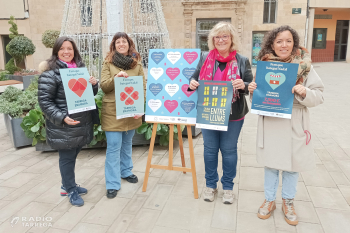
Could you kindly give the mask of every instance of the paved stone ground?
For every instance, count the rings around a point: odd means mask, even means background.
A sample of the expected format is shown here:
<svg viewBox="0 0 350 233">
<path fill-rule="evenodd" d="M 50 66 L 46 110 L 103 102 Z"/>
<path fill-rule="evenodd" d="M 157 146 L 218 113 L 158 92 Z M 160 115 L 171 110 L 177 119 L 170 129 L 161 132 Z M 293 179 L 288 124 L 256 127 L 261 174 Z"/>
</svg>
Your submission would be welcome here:
<svg viewBox="0 0 350 233">
<path fill-rule="evenodd" d="M 271 232 L 280 233 L 284 232 L 311 233 L 341 233 L 350 232 L 350 110 L 348 101 L 350 97 L 350 64 L 342 63 L 315 63 L 315 67 L 325 83 L 326 89 L 324 93 L 325 103 L 311 110 L 312 136 L 314 143 L 317 167 L 314 171 L 301 173 L 295 204 L 301 222 L 295 227 L 288 225 L 284 220 L 281 210 L 281 186 L 278 191 L 277 209 L 269 220 L 259 220 L 255 214 L 264 199 L 263 186 L 263 169 L 255 160 L 255 145 L 257 117 L 251 114 L 247 115 L 239 142 L 239 153 L 238 170 L 234 188 L 236 199 L 232 205 L 225 205 L 221 202 L 222 190 L 221 185 L 217 199 L 213 203 L 204 202 L 202 198 L 194 200 L 191 174 L 183 174 L 179 172 L 158 170 L 151 171 L 147 192 L 143 193 L 141 189 L 145 169 L 148 147 L 133 147 L 134 172 L 141 181 L 136 184 L 122 183 L 122 188 L 115 199 L 109 200 L 105 195 L 104 165 L 105 149 L 97 149 L 83 150 L 78 157 L 76 171 L 77 181 L 90 191 L 83 197 L 85 205 L 79 208 L 70 206 L 67 198 L 59 196 L 60 178 L 57 152 L 44 153 L 36 152 L 34 148 L 27 147 L 16 150 L 11 146 L 3 121 L 0 121 L 0 232 L 111 232 L 122 233 L 126 232 L 177 233 L 238 233 Z M 203 140 L 200 134 L 194 141 L 199 193 L 201 194 L 205 185 L 203 155 Z M 167 148 L 156 146 L 152 163 L 167 164 Z M 38 225 L 30 227 L 30 217 L 51 217 L 53 221 L 46 221 L 52 228 Z M 180 164 L 180 159 L 177 142 L 174 164 Z M 14 216 L 20 217 L 19 223 L 11 225 Z M 190 164 L 186 149 L 186 164 Z M 21 221 L 23 216 L 28 221 Z"/>
</svg>

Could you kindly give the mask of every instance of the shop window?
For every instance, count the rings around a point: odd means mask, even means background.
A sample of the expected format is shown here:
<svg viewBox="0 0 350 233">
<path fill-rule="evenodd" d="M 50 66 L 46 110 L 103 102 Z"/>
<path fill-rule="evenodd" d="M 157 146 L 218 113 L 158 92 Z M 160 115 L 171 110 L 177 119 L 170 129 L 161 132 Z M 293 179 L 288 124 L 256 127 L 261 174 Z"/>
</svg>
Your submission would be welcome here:
<svg viewBox="0 0 350 233">
<path fill-rule="evenodd" d="M 209 104 L 209 97 L 205 97 L 204 100 L 203 106 L 208 106 Z"/>
<path fill-rule="evenodd" d="M 226 100 L 228 99 L 224 98 L 222 99 L 221 100 L 221 107 L 226 107 Z"/>
<path fill-rule="evenodd" d="M 217 104 L 218 98 L 212 98 L 212 106 L 217 106 Z"/>
<path fill-rule="evenodd" d="M 227 87 L 222 87 L 222 96 L 226 96 L 227 94 Z"/>
<path fill-rule="evenodd" d="M 326 49 L 326 44 L 327 28 L 314 28 L 313 31 L 313 39 L 312 48 L 315 49 Z"/>
<path fill-rule="evenodd" d="M 229 19 L 197 19 L 196 32 L 197 36 L 196 38 L 196 42 L 197 46 L 196 47 L 201 49 L 201 51 L 209 51 L 208 44 L 208 38 L 209 32 L 218 22 L 222 21 L 231 22 L 231 20 Z"/>
<path fill-rule="evenodd" d="M 92 25 L 92 5 L 91 0 L 80 0 L 80 12 L 81 26 L 86 27 L 91 27 Z"/>
<path fill-rule="evenodd" d="M 277 0 L 264 0 L 264 6 L 263 19 L 263 23 L 276 23 L 277 5 Z"/>
<path fill-rule="evenodd" d="M 206 88 L 205 86 L 204 95 L 209 95 L 209 86 L 207 86 Z"/>
</svg>

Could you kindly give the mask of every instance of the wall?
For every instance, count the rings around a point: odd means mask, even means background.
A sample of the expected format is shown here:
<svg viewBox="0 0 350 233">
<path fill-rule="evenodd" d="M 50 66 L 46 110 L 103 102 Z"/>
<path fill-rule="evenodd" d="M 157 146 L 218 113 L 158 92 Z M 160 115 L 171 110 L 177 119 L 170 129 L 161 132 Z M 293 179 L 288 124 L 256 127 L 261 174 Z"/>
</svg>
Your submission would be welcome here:
<svg viewBox="0 0 350 233">
<path fill-rule="evenodd" d="M 350 8 L 350 1 L 348 0 L 310 0 L 310 7 L 317 8 L 315 7 L 326 8 Z"/>
<path fill-rule="evenodd" d="M 9 18 L 11 15 L 15 17 L 16 18 L 24 18 L 24 1 L 22 0 L 0 0 L 0 18 Z"/>
<path fill-rule="evenodd" d="M 323 11 L 323 8 L 318 8 L 316 9 L 315 10 L 315 15 L 318 14 L 330 14 L 332 15 L 332 19 L 315 19 L 314 22 L 314 28 L 327 28 L 327 36 L 326 49 L 312 49 L 312 58 L 313 62 L 330 62 L 334 61 L 334 55 L 335 37 L 337 20 L 350 20 L 350 9 L 328 9 L 327 11 Z M 349 48 L 350 46 L 348 46 L 348 50 Z"/>
</svg>

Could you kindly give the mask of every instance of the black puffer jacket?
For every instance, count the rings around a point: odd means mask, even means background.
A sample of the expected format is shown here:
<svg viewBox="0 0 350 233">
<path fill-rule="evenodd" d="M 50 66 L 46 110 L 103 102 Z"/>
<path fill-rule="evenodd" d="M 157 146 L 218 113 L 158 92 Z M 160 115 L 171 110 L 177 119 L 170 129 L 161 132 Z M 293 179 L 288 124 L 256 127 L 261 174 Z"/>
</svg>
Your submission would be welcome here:
<svg viewBox="0 0 350 233">
<path fill-rule="evenodd" d="M 82 112 L 74 114 L 68 114 L 66 99 L 63 85 L 59 69 L 51 70 L 43 72 L 39 78 L 38 91 L 38 98 L 39 104 L 46 118 L 46 133 L 47 143 L 54 149 L 66 149 L 80 147 L 90 143 L 93 137 L 93 122 L 92 111 Z M 67 125 L 63 120 L 68 116 L 76 121 L 80 121 L 80 123 L 76 125 Z M 57 64 L 60 69 L 67 68 L 67 65 L 58 59 Z M 98 90 L 98 84 L 93 86 L 94 95 L 96 95 Z M 84 67 L 83 63 L 76 65 L 79 67 Z"/>
<path fill-rule="evenodd" d="M 248 86 L 253 79 L 253 77 L 250 64 L 249 59 L 237 53 L 236 56 L 237 61 L 239 70 L 239 74 L 245 85 L 245 89 L 243 90 L 239 89 L 238 91 L 240 95 L 240 97 L 236 102 L 232 103 L 231 110 L 233 111 L 231 112 L 229 120 L 237 120 L 243 118 L 248 112 L 249 111 L 245 97 L 249 92 L 248 90 Z M 203 65 L 209 53 L 210 52 L 202 52 L 201 57 L 196 69 L 189 81 L 189 83 L 193 80 L 198 81 L 200 72 Z M 214 66 L 213 69 L 213 73 L 214 75 L 219 65 L 219 61 L 216 61 Z M 188 89 L 189 92 L 192 89 Z"/>
</svg>

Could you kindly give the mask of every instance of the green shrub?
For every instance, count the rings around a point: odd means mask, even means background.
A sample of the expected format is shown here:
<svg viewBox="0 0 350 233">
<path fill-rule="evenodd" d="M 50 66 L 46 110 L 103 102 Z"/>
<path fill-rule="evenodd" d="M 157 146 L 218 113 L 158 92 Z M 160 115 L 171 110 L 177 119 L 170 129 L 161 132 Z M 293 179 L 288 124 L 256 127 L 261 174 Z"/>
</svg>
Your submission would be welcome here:
<svg viewBox="0 0 350 233">
<path fill-rule="evenodd" d="M 46 48 L 53 48 L 54 45 L 56 40 L 59 36 L 60 35 L 60 31 L 54 30 L 46 30 L 42 35 L 42 42 Z"/>
<path fill-rule="evenodd" d="M 13 74 L 17 71 L 20 71 L 21 69 L 15 65 L 14 60 L 14 58 L 11 58 L 5 66 L 5 70 L 8 71 L 9 74 Z"/>
<path fill-rule="evenodd" d="M 6 47 L 6 51 L 14 58 L 15 58 L 16 62 L 19 62 L 25 59 L 26 56 L 34 54 L 36 48 L 32 41 L 28 38 L 24 36 L 17 36 L 11 40 Z"/>
<path fill-rule="evenodd" d="M 9 30 L 11 33 L 9 34 L 9 38 L 12 39 L 19 35 L 18 33 L 18 29 L 17 24 L 13 21 L 15 20 L 14 16 L 11 15 L 10 17 L 10 21 L 9 19 L 8 24 L 12 25 L 11 26 Z"/>
<path fill-rule="evenodd" d="M 32 91 L 30 90 L 36 90 L 37 92 L 38 88 L 38 83 L 39 75 L 36 75 L 34 79 L 33 78 L 30 84 L 26 90 Z"/>
<path fill-rule="evenodd" d="M 1 100 L 7 102 L 14 102 L 18 100 L 19 95 L 23 94 L 21 93 L 23 92 L 19 89 L 12 86 L 8 86 L 10 87 L 7 87 L 0 97 Z"/>
<path fill-rule="evenodd" d="M 35 146 L 38 142 L 42 141 L 46 141 L 45 119 L 42 112 L 40 108 L 37 103 L 34 109 L 30 110 L 23 119 L 21 126 L 23 130 L 25 133 L 26 137 L 30 138 L 34 138 L 33 139 L 32 145 Z"/>
<path fill-rule="evenodd" d="M 94 131 L 94 135 L 93 139 L 89 145 L 91 146 L 95 145 L 100 141 L 106 141 L 106 137 L 105 133 L 102 129 L 101 125 L 99 125 L 95 124 L 93 129 Z M 104 93 L 101 88 L 99 90 L 95 97 L 95 102 L 98 108 L 100 120 L 101 120 L 102 98 L 103 100 Z"/>
<path fill-rule="evenodd" d="M 6 70 L 4 71 L 0 71 L 0 81 L 3 81 L 8 80 L 7 76 L 5 76 L 9 74 L 10 73 Z"/>
</svg>

